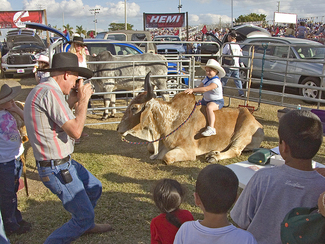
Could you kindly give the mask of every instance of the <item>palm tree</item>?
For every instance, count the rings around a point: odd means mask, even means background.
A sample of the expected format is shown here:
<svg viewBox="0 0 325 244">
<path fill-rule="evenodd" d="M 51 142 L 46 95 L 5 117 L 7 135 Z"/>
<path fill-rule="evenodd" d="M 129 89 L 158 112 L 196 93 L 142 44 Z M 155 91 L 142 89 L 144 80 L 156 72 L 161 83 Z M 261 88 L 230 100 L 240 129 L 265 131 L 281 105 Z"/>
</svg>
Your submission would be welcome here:
<svg viewBox="0 0 325 244">
<path fill-rule="evenodd" d="M 77 25 L 76 28 L 76 33 L 77 33 L 81 36 L 82 33 L 86 38 L 87 33 L 86 30 L 83 29 L 82 25 L 80 26 Z"/>
<path fill-rule="evenodd" d="M 67 25 L 63 25 L 63 27 L 68 33 L 69 31 L 69 35 L 72 36 L 73 32 L 73 27 L 71 27 L 68 23 Z"/>
<path fill-rule="evenodd" d="M 61 28 L 58 28 L 57 25 L 55 25 L 53 26 L 51 27 L 57 30 L 60 30 L 61 32 Z"/>
</svg>

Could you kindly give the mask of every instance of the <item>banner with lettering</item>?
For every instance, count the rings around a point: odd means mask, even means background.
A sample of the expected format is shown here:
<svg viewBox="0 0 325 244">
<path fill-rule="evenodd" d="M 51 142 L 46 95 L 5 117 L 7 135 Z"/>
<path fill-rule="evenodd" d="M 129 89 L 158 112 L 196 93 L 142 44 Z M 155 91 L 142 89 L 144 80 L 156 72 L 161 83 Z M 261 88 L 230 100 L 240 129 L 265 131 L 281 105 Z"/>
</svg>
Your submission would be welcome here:
<svg viewBox="0 0 325 244">
<path fill-rule="evenodd" d="M 22 11 L 0 11 L 0 29 L 3 28 L 23 28 L 25 27 L 23 23 L 24 22 L 44 23 L 43 22 L 43 10 L 26 10 Z"/>
<path fill-rule="evenodd" d="M 184 27 L 185 25 L 185 13 L 179 13 L 159 14 L 150 14 L 146 13 L 144 14 L 145 22 L 145 28 L 167 28 Z"/>
</svg>

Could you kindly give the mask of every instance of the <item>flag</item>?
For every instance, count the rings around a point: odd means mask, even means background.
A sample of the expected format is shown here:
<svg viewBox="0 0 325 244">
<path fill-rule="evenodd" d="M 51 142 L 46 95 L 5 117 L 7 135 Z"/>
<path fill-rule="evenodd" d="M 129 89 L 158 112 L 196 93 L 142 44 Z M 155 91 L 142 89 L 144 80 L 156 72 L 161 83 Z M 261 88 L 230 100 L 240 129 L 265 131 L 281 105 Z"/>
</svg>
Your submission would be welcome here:
<svg viewBox="0 0 325 244">
<path fill-rule="evenodd" d="M 89 35 L 91 38 L 94 38 L 94 35 L 92 30 Z"/>
<path fill-rule="evenodd" d="M 177 35 L 175 36 L 179 35 L 179 28 L 175 33 L 174 35 Z"/>
<path fill-rule="evenodd" d="M 276 35 L 278 35 L 279 31 L 279 27 L 277 27 L 275 34 Z"/>
<path fill-rule="evenodd" d="M 205 34 L 207 33 L 207 29 L 205 24 L 201 31 L 204 35 Z"/>
</svg>

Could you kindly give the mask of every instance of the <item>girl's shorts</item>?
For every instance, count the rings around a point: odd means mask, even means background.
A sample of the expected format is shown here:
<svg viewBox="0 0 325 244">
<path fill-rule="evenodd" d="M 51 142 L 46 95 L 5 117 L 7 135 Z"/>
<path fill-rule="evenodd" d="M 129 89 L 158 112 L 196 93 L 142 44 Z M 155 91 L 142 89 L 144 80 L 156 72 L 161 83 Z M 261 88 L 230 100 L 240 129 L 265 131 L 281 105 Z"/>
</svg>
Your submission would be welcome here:
<svg viewBox="0 0 325 244">
<path fill-rule="evenodd" d="M 217 104 L 218 106 L 219 104 L 219 109 L 221 109 L 224 105 L 224 99 L 216 100 L 206 101 L 203 99 L 202 98 L 201 105 L 202 105 L 206 106 L 208 103 L 213 102 Z"/>
</svg>

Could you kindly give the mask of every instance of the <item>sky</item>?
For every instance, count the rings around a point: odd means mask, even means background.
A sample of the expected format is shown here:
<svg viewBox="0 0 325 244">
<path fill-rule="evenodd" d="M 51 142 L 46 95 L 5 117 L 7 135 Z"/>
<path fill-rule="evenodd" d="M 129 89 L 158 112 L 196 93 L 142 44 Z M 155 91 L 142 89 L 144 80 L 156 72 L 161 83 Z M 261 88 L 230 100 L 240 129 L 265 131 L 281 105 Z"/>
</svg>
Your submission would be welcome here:
<svg viewBox="0 0 325 244">
<path fill-rule="evenodd" d="M 299 18 L 314 17 L 317 22 L 321 21 L 325 22 L 325 0 L 315 0 L 311 1 L 305 0 L 284 0 L 280 1 L 262 0 L 127 0 L 127 22 L 133 25 L 133 30 L 143 30 L 143 13 L 178 13 L 180 4 L 182 5 L 181 12 L 188 12 L 189 26 L 198 26 L 224 23 L 230 23 L 232 14 L 234 19 L 241 15 L 247 15 L 251 13 L 263 14 L 267 15 L 266 20 L 272 20 L 275 11 L 297 14 Z M 4 11 L 9 10 L 13 11 L 46 9 L 48 23 L 52 26 L 60 28 L 64 25 L 68 24 L 74 28 L 81 25 L 86 31 L 97 29 L 97 32 L 103 31 L 107 31 L 110 23 L 125 23 L 125 0 L 120 1 L 118 0 L 18 0 L 0 0 L 0 11 Z M 95 16 L 93 9 L 99 9 Z M 97 18 L 97 24 L 93 21 Z"/>
</svg>

